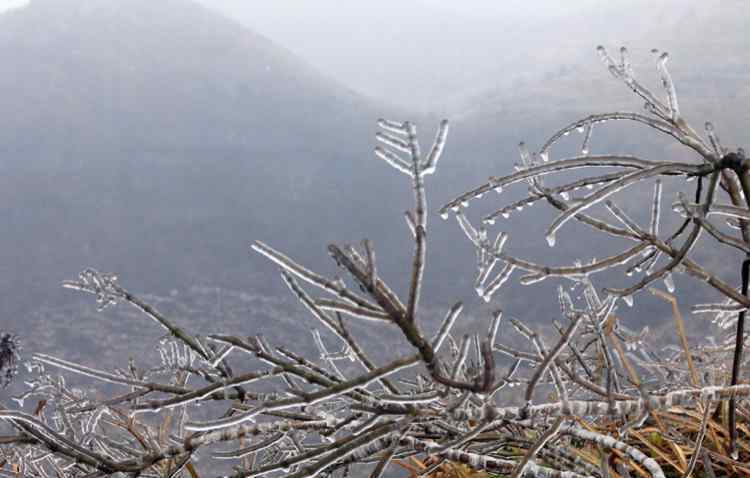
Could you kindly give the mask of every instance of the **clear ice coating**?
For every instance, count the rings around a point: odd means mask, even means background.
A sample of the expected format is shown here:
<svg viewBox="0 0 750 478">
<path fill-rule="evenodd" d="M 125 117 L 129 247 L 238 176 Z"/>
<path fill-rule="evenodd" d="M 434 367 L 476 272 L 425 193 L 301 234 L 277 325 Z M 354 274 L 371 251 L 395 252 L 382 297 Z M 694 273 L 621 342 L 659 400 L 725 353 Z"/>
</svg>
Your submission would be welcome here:
<svg viewBox="0 0 750 478">
<path fill-rule="evenodd" d="M 660 212 L 661 206 L 662 188 L 662 184 L 661 180 L 656 180 L 655 185 L 652 206 L 650 228 L 650 234 L 653 236 L 657 236 L 659 232 Z"/>
<path fill-rule="evenodd" d="M 673 275 L 671 272 L 667 272 L 663 277 L 663 281 L 668 292 L 673 293 L 675 290 L 675 285 Z"/>
<path fill-rule="evenodd" d="M 676 91 L 670 74 L 666 65 L 669 59 L 669 56 L 667 52 L 663 52 L 657 61 L 657 67 L 662 85 L 666 91 L 668 103 L 671 114 L 673 120 L 676 120 L 680 115 L 680 114 Z"/>
<path fill-rule="evenodd" d="M 586 125 L 584 138 L 581 149 L 581 154 L 584 156 L 588 155 L 590 151 L 590 144 L 592 135 L 593 127 L 593 122 L 588 122 Z"/>
<path fill-rule="evenodd" d="M 430 327 L 431 310 L 419 309 L 422 259 L 430 258 L 417 246 L 408 294 L 395 293 L 375 271 L 375 255 L 366 241 L 361 247 L 330 245 L 329 252 L 360 289 L 349 288 L 342 278 L 320 275 L 258 241 L 253 248 L 278 266 L 290 290 L 315 319 L 325 324 L 324 335 L 290 331 L 264 339 L 262 335 L 214 335 L 205 340 L 173 325 L 157 348 L 163 362 L 140 357 L 121 369 L 98 370 L 40 354 L 24 394 L 11 398 L 22 405 L 38 398 L 42 404 L 34 414 L 0 409 L 0 420 L 21 431 L 22 447 L 8 434 L 0 445 L 0 463 L 19 464 L 20 473 L 33 477 L 110 475 L 111 463 L 134 469 L 129 475 L 176 476 L 190 470 L 180 456 L 195 462 L 202 455 L 240 460 L 234 474 L 302 477 L 338 473 L 370 472 L 374 463 L 418 454 L 470 465 L 489 473 L 514 472 L 531 476 L 591 476 L 600 474 L 595 463 L 543 457 L 546 441 L 560 431 L 595 448 L 619 449 L 650 476 L 664 476 L 659 463 L 621 440 L 624 431 L 610 426 L 612 422 L 642 417 L 626 426 L 640 427 L 652 411 L 697 407 L 711 400 L 713 409 L 730 396 L 747 401 L 750 385 L 723 386 L 733 342 L 724 329 L 734 326 L 745 301 L 732 284 L 713 289 L 735 300 L 695 306 L 694 311 L 708 314 L 720 330 L 706 340 L 717 352 L 696 344 L 689 356 L 699 357 L 704 389 L 693 387 L 681 347 L 671 348 L 653 340 L 646 327 L 636 334 L 622 325 L 628 318 L 615 316 L 619 293 L 610 289 L 603 301 L 592 281 L 593 269 L 623 266 L 630 259 L 649 271 L 669 250 L 610 202 L 605 203 L 627 230 L 581 208 L 571 211 L 578 222 L 635 246 L 597 261 L 589 254 L 569 267 L 527 260 L 502 251 L 508 234 L 500 233 L 491 245 L 486 228 L 475 229 L 461 212 L 458 200 L 450 203 L 477 252 L 476 293 L 487 302 L 518 267 L 522 285 L 553 277 L 566 278 L 569 290 L 557 289 L 563 324 L 554 324 L 560 334 L 539 334 L 517 319 L 507 319 L 523 337 L 513 339 L 513 347 L 495 342 L 500 334 L 500 312 L 496 311 L 491 324 L 471 318 L 453 330 L 462 306 L 454 304 L 432 341 L 421 332 Z M 605 156 L 568 158 L 544 165 L 526 150 L 521 159 L 527 164 L 515 178 L 493 179 L 460 198 L 476 198 L 499 182 L 509 185 L 531 179 L 527 197 L 504 208 L 548 202 L 563 211 L 607 197 L 603 189 L 561 206 L 555 195 L 596 184 L 604 188 L 619 180 L 585 174 L 601 166 L 621 169 L 622 187 L 667 174 L 672 182 L 705 175 L 713 164 L 707 153 L 700 165 L 649 161 L 623 155 L 607 164 Z M 385 356 L 371 364 L 366 355 L 382 343 L 377 334 L 350 334 L 337 309 L 397 333 Z M 102 289 L 154 316 L 154 309 L 137 302 L 104 275 L 91 273 L 65 286 L 96 293 Z M 63 378 L 50 375 L 51 368 L 119 385 L 131 393 L 120 396 L 69 387 Z M 434 168 L 435 158 L 407 165 L 398 155 L 383 154 L 385 160 L 411 178 L 418 205 L 421 189 L 419 167 Z M 415 148 L 415 130 L 412 124 L 382 120 L 379 125 L 391 135 L 389 141 Z M 653 103 L 659 126 L 676 127 L 699 150 L 705 148 L 681 122 L 669 122 L 664 105 Z M 510 406 L 492 395 L 504 387 L 526 387 L 525 406 Z M 541 175 L 560 172 L 565 181 L 578 172 L 565 169 L 572 163 L 586 172 L 577 181 L 545 189 Z M 651 205 L 651 234 L 658 233 L 661 186 L 650 205 L 645 197 L 638 218 L 646 218 Z M 634 88 L 639 87 L 629 75 L 629 61 L 623 48 L 618 65 L 606 55 L 610 70 Z M 223 359 L 231 352 L 249 354 L 253 370 L 231 371 Z M 689 269 L 673 268 L 673 273 L 689 272 L 710 285 L 722 282 L 705 269 L 685 261 Z M 624 357 L 634 361 L 646 387 L 636 391 L 628 381 Z M 743 218 L 747 208 L 712 203 L 712 213 Z M 518 453 L 499 455 L 491 439 L 518 444 Z M 625 343 L 626 353 L 613 358 L 609 331 Z M 686 449 L 699 449 L 694 433 L 680 434 Z M 514 360 L 509 370 L 492 361 L 498 352 Z M 418 231 L 418 208 L 409 208 L 406 218 Z M 686 214 L 706 203 L 692 204 L 681 198 Z M 662 275 L 667 290 L 674 291 L 672 274 Z M 596 387 L 579 387 L 585 372 Z M 416 234 L 408 240 L 418 246 L 428 236 Z M 596 124 L 596 115 L 572 124 Z M 582 416 L 597 432 L 579 427 Z M 622 295 L 623 301 L 632 308 L 634 295 Z M 483 433 L 500 420 L 509 425 Z M 359 363 L 347 368 L 336 365 L 344 360 Z M 154 419 L 140 420 L 141 412 L 148 410 Z M 234 416 L 215 417 L 228 409 L 236 411 Z M 643 174 L 658 163 L 655 177 Z M 523 318 L 535 321 L 534 307 Z M 546 238 L 554 246 L 554 227 Z M 543 259 L 557 260 L 554 254 L 542 253 Z M 210 421 L 189 422 L 193 415 Z M 524 440 L 518 440 L 519 427 L 525 430 Z M 540 458 L 522 463 L 537 451 Z M 447 219 L 449 206 L 438 212 Z M 239 398 L 249 407 L 240 411 Z M 112 426 L 127 421 L 128 427 Z"/>
</svg>

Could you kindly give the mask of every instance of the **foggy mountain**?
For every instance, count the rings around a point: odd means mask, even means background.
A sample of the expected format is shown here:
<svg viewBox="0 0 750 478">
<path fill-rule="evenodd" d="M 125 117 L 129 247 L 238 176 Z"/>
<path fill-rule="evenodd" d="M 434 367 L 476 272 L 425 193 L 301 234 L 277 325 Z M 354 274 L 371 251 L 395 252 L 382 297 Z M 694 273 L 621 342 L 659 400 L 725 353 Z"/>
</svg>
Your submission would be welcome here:
<svg viewBox="0 0 750 478">
<path fill-rule="evenodd" d="M 546 75 L 555 76 L 590 62 L 594 46 L 600 43 L 613 45 L 643 43 L 645 48 L 663 48 L 677 54 L 687 52 L 692 60 L 696 51 L 704 51 L 707 43 L 727 45 L 728 37 L 743 42 L 742 28 L 723 28 L 741 20 L 740 4 L 722 1 L 644 0 L 610 1 L 582 0 L 571 2 L 544 0 L 522 1 L 518 0 L 454 2 L 439 0 L 391 0 L 343 2 L 335 0 L 275 0 L 197 0 L 202 3 L 226 14 L 304 57 L 319 70 L 366 95 L 419 110 L 446 112 L 452 117 L 463 108 L 476 106 L 476 98 L 482 91 L 496 88 L 517 89 L 521 83 L 537 82 Z"/>
<path fill-rule="evenodd" d="M 2 236 L 0 246 L 2 313 L 12 323 L 22 323 L 25 313 L 38 304 L 71 295 L 58 290 L 60 282 L 87 266 L 118 272 L 126 284 L 137 290 L 167 291 L 188 283 L 236 283 L 235 289 L 268 284 L 262 274 L 256 278 L 248 244 L 258 237 L 290 250 L 315 249 L 317 257 L 340 232 L 358 231 L 373 197 L 382 205 L 394 205 L 389 171 L 371 157 L 376 109 L 344 88 L 329 81 L 284 49 L 240 26 L 187 0 L 35 0 L 29 7 L 0 15 L 0 106 L 4 114 L 0 119 L 0 176 Z"/>
</svg>

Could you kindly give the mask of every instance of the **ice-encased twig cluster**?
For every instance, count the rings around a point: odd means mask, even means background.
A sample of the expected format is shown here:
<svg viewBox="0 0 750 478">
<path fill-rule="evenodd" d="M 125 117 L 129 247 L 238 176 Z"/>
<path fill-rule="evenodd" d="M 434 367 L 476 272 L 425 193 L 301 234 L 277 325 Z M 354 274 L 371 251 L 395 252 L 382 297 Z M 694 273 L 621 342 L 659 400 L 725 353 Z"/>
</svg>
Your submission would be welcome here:
<svg viewBox="0 0 750 478">
<path fill-rule="evenodd" d="M 625 287 L 605 289 L 607 300 L 621 299 L 632 306 L 634 295 L 655 286 L 660 280 L 671 294 L 675 289 L 674 276 L 679 273 L 687 274 L 709 285 L 724 297 L 724 303 L 696 305 L 693 312 L 714 314 L 721 324 L 737 324 L 730 385 L 737 385 L 741 369 L 745 312 L 750 303 L 747 293 L 747 273 L 742 272 L 743 284 L 739 288 L 720 278 L 717 271 L 711 271 L 696 261 L 694 251 L 704 230 L 716 241 L 711 247 L 728 247 L 750 255 L 750 183 L 744 151 L 730 152 L 722 146 L 712 124 L 705 122 L 705 136 L 701 136 L 681 116 L 675 87 L 667 67 L 668 53 L 658 53 L 657 69 L 665 100 L 638 81 L 629 60 L 627 48 L 622 47 L 618 62 L 600 45 L 598 52 L 612 75 L 621 81 L 645 101 L 646 114 L 623 112 L 592 115 L 568 125 L 551 136 L 536 153 L 531 153 L 523 142 L 520 147 L 521 161 L 514 174 L 490 177 L 487 182 L 459 196 L 442 207 L 440 212 L 445 219 L 452 210 L 462 229 L 477 249 L 479 257 L 492 257 L 480 262 L 477 278 L 478 294 L 487 299 L 486 290 L 483 286 L 488 266 L 500 262 L 506 269 L 522 271 L 521 284 L 530 284 L 556 276 L 578 282 L 602 271 L 622 270 L 629 277 L 638 277 Z M 559 213 L 546 230 L 546 239 L 550 247 L 554 247 L 559 233 L 569 221 L 577 221 L 598 232 L 631 242 L 628 247 L 607 257 L 576 261 L 571 266 L 554 266 L 517 257 L 503 250 L 493 250 L 486 241 L 480 241 L 462 209 L 492 189 L 502 194 L 504 188 L 524 182 L 528 184 L 528 195 L 482 218 L 483 225 L 493 225 L 499 217 L 508 217 L 513 210 L 543 200 Z M 665 134 L 697 153 L 700 160 L 690 162 L 654 161 L 626 155 L 591 154 L 592 127 L 612 121 L 630 121 Z M 617 204 L 618 193 L 636 188 L 649 180 L 654 180 L 653 198 L 648 209 L 650 216 L 648 226 L 642 226 L 625 212 L 625 208 Z M 682 177 L 685 184 L 671 208 L 683 218 L 678 228 L 665 232 L 662 224 L 662 178 Z M 579 156 L 552 158 L 552 147 L 575 130 L 585 134 Z M 735 417 L 736 404 L 731 401 L 729 422 L 731 455 L 737 454 Z M 562 184 L 546 185 L 548 178 L 562 178 Z M 575 177 L 571 173 L 583 170 L 583 177 Z M 585 187 L 591 192 L 574 194 Z M 725 224 L 719 224 L 714 218 L 725 219 Z M 747 260 L 742 266 L 744 272 L 748 268 Z M 720 204 L 719 199 L 725 199 L 729 204 Z M 608 219 L 601 211 L 609 213 Z"/>
<path fill-rule="evenodd" d="M 428 331 L 421 302 L 428 234 L 425 177 L 433 174 L 446 142 L 449 124 L 442 121 L 428 154 L 423 158 L 414 124 L 380 120 L 375 155 L 410 179 L 415 205 L 405 216 L 414 247 L 407 290 L 400 293 L 387 284 L 378 271 L 376 245 L 365 239 L 360 246 L 330 244 L 327 250 L 349 280 L 321 275 L 259 240 L 251 248 L 278 266 L 283 281 L 316 322 L 310 337 L 315 353 L 302 355 L 297 336 L 287 344 L 271 344 L 261 335 L 194 335 L 118 284 L 117 277 L 88 269 L 64 286 L 94 294 L 101 307 L 119 303 L 135 306 L 167 333 L 158 346 L 161 363 L 107 370 L 36 353 L 26 391 L 16 397 L 16 410 L 0 403 L 0 420 L 9 427 L 0 438 L 0 476 L 70 477 L 123 476 L 165 477 L 219 475 L 206 461 L 233 465 L 228 476 L 348 476 L 353 469 L 375 478 L 417 456 L 430 463 L 423 476 L 451 462 L 512 477 L 663 476 L 668 465 L 685 474 L 699 466 L 709 471 L 717 457 L 701 448 L 733 446 L 737 439 L 708 424 L 713 407 L 750 398 L 750 386 L 727 381 L 729 357 L 737 350 L 721 331 L 745 317 L 747 283 L 737 289 L 690 258 L 703 229 L 722 244 L 748 251 L 742 156 L 722 149 L 712 128 L 707 127 L 708 139 L 700 138 L 681 117 L 664 56 L 659 59 L 659 75 L 668 95 L 665 103 L 635 80 L 625 50 L 617 63 L 602 51 L 611 72 L 647 101 L 649 115 L 622 113 L 590 116 L 557 132 L 536 154 L 520 144 L 521 163 L 515 173 L 495 178 L 442 207 L 441 216 L 452 212 L 477 252 L 476 292 L 488 303 L 515 271 L 522 271 L 524 285 L 555 277 L 572 280 L 558 289 L 559 315 L 550 334 L 532 321 L 515 318 L 495 308 L 482 331 L 463 335 L 456 332 L 464 305 L 455 302 L 435 329 Z M 604 233 L 630 241 L 631 246 L 608 257 L 564 266 L 551 266 L 512 256 L 507 233 L 489 234 L 496 217 L 542 200 L 561 212 L 547 232 L 550 246 L 566 223 L 574 219 Z M 611 120 L 633 121 L 664 132 L 704 156 L 699 164 L 651 161 L 631 156 L 591 154 L 593 124 Z M 712 344 L 688 344 L 671 275 L 685 272 L 711 285 L 725 297 L 716 303 L 696 306 L 695 312 L 714 316 L 720 332 Z M 644 289 L 671 303 L 680 344 L 675 348 L 654 346 L 647 329 L 632 331 L 619 319 L 618 308 Z M 464 212 L 470 201 L 490 190 L 498 190 L 520 183 L 528 185 L 528 197 L 484 218 L 482 227 L 476 228 Z M 367 327 L 390 327 L 399 332 L 407 353 L 384 360 L 373 359 L 374 344 L 359 341 L 350 324 L 358 320 Z M 682 197 L 672 206 L 685 220 L 675 232 L 664 230 L 662 177 L 698 178 L 690 198 Z M 616 193 L 649 179 L 656 179 L 646 227 L 633 220 L 614 200 Z M 691 455 L 689 463 L 673 463 L 641 447 L 644 426 L 651 427 Z M 591 279 L 594 273 L 619 268 L 641 277 L 627 288 L 598 290 Z M 551 159 L 551 148 L 564 134 L 579 128 L 584 135 L 580 156 Z M 556 186 L 546 185 L 547 176 L 595 168 L 607 170 Z M 62 376 L 72 374 L 108 384 L 97 392 L 70 387 Z M 701 416 L 698 433 L 668 425 L 685 420 L 683 413 Z M 718 216 L 736 222 L 743 237 L 708 221 Z M 598 206 L 613 216 L 606 221 L 589 211 Z M 504 401 L 520 390 L 519 405 Z M 733 410 L 747 420 L 747 407 Z M 653 288 L 662 279 L 668 292 Z M 582 187 L 593 192 L 573 198 Z"/>
</svg>

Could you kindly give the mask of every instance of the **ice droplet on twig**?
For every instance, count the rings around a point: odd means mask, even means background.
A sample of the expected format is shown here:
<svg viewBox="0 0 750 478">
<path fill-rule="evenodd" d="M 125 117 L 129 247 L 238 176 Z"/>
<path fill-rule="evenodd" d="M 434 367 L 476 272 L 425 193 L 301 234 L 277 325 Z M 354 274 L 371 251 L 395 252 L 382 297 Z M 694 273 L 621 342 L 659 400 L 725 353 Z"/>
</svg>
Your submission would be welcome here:
<svg viewBox="0 0 750 478">
<path fill-rule="evenodd" d="M 549 246 L 550 247 L 554 247 L 556 243 L 556 238 L 554 233 L 550 234 L 547 234 L 546 236 L 546 240 Z"/>
<path fill-rule="evenodd" d="M 669 273 L 666 273 L 663 279 L 664 284 L 668 291 L 668 292 L 673 293 L 675 290 L 675 286 L 673 276 L 671 272 L 667 272 Z"/>
<path fill-rule="evenodd" d="M 520 142 L 518 146 L 519 151 L 521 160 L 524 167 L 529 167 L 533 166 L 531 155 L 525 142 Z"/>
<path fill-rule="evenodd" d="M 626 295 L 622 297 L 624 301 L 628 306 L 629 307 L 633 307 L 634 303 L 634 299 L 632 295 Z"/>
</svg>

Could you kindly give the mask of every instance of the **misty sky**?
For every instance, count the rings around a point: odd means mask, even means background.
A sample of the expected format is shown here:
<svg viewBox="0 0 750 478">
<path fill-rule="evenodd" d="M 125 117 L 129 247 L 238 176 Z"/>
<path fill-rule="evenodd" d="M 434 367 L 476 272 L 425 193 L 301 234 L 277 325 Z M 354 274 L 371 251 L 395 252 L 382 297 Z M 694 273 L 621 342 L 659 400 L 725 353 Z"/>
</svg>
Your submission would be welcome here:
<svg viewBox="0 0 750 478">
<path fill-rule="evenodd" d="M 0 0 L 0 13 L 11 9 L 16 8 L 23 6 L 28 3 L 29 0 Z"/>
<path fill-rule="evenodd" d="M 595 0 L 564 2 L 553 0 L 472 0 L 459 2 L 443 0 L 381 0 L 377 1 L 303 0 L 197 0 L 205 5 L 218 10 L 298 54 L 326 75 L 363 94 L 407 107 L 442 113 L 483 92 L 498 87 L 507 87 L 516 81 L 539 77 L 570 65 L 597 62 L 593 49 L 600 43 L 618 45 L 650 37 L 664 17 L 673 22 L 693 2 L 626 0 L 604 2 Z M 658 45 L 645 44 L 644 49 Z"/>
<path fill-rule="evenodd" d="M 646 51 L 653 47 L 664 48 L 671 38 L 659 34 L 661 30 L 683 20 L 696 10 L 707 11 L 716 7 L 722 0 L 709 0 L 702 2 L 671 0 L 579 0 L 575 2 L 552 0 L 468 0 L 459 2 L 444 0 L 194 0 L 239 22 L 298 55 L 322 73 L 341 84 L 381 103 L 392 103 L 407 108 L 443 114 L 459 112 L 489 91 L 509 91 L 516 85 L 596 63 L 595 46 L 601 43 L 615 48 L 622 44 L 639 47 Z M 22 5 L 29 0 L 0 0 L 0 12 Z"/>
</svg>

